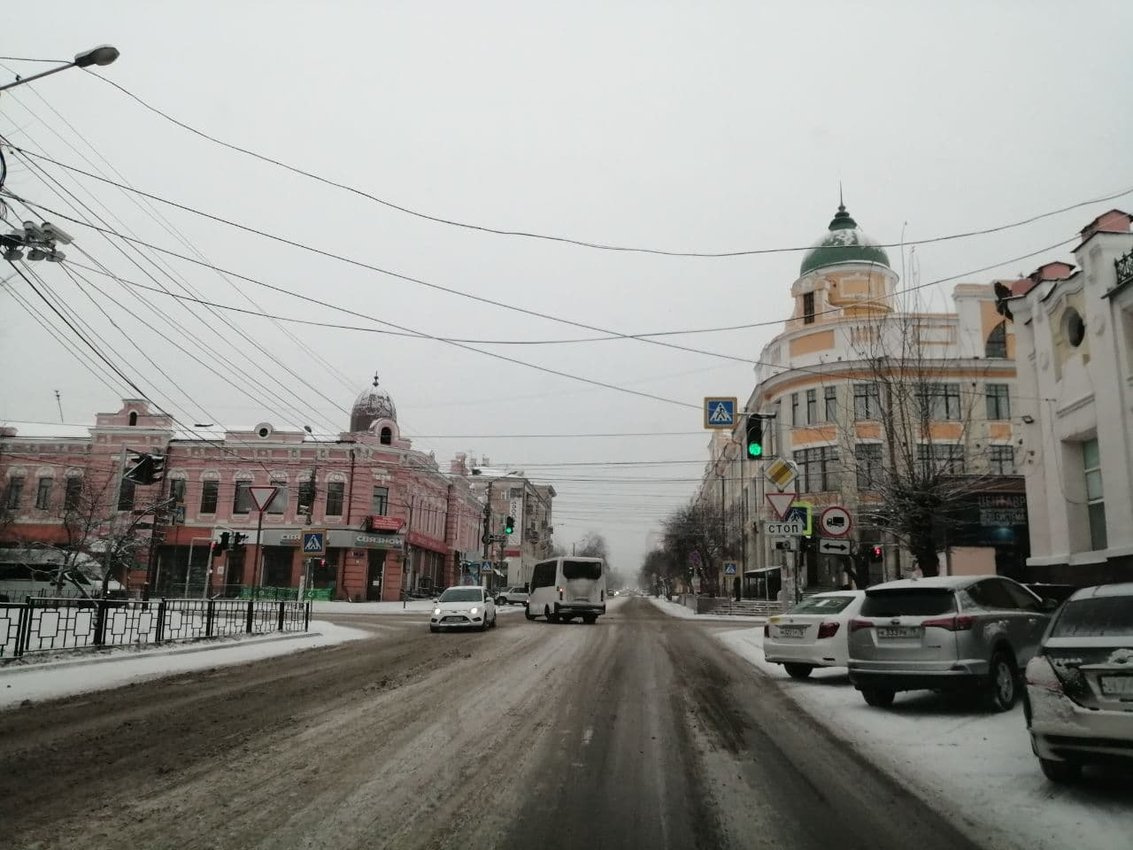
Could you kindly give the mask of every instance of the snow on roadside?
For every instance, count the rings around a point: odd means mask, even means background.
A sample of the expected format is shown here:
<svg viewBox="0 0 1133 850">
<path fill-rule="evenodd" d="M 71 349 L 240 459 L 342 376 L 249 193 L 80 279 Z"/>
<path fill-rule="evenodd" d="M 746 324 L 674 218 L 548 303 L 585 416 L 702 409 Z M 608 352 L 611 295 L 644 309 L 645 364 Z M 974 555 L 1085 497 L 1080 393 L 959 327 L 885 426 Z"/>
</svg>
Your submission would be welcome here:
<svg viewBox="0 0 1133 850">
<path fill-rule="evenodd" d="M 697 619 L 703 622 L 729 622 L 750 624 L 755 623 L 763 623 L 766 618 L 750 615 L 726 615 L 714 614 L 700 615 L 685 605 L 662 598 L 649 596 L 648 599 L 657 607 L 669 615 L 677 618 L 690 619 Z"/>
<path fill-rule="evenodd" d="M 237 641 L 198 643 L 142 651 L 110 650 L 108 654 L 88 653 L 59 660 L 0 668 L 0 710 L 18 705 L 26 700 L 39 701 L 118 687 L 128 684 L 203 669 L 245 663 L 373 636 L 372 632 L 340 626 L 326 621 L 311 621 L 309 632 L 276 634 Z"/>
<path fill-rule="evenodd" d="M 436 605 L 429 599 L 421 600 L 417 599 L 404 602 L 369 602 L 319 601 L 312 602 L 312 615 L 341 614 L 385 614 L 415 615 L 426 619 Z M 521 612 L 523 605 L 499 605 L 496 610 L 500 613 Z"/>
<path fill-rule="evenodd" d="M 927 691 L 899 694 L 891 710 L 870 708 L 850 683 L 845 668 L 817 669 L 807 681 L 791 681 L 781 666 L 764 661 L 761 628 L 716 633 L 715 637 L 769 677 L 780 680 L 785 692 L 813 717 L 911 789 L 935 809 L 949 808 L 941 812 L 976 841 L 996 850 L 1023 847 L 1029 850 L 1112 850 L 1133 844 L 1133 794 L 1109 778 L 1075 788 L 1056 786 L 1045 779 L 1031 750 L 1021 707 L 999 715 L 958 708 Z"/>
</svg>

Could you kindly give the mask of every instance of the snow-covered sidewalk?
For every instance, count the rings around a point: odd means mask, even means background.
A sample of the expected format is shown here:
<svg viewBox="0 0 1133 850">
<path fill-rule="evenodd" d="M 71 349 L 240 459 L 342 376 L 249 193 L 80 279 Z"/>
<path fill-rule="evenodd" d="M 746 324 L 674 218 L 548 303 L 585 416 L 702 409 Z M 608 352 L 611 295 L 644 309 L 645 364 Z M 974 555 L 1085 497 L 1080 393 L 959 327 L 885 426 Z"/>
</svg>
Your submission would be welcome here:
<svg viewBox="0 0 1133 850">
<path fill-rule="evenodd" d="M 704 622 L 728 622 L 752 624 L 757 623 L 761 625 L 765 622 L 766 618 L 757 616 L 747 615 L 698 614 L 687 606 L 680 603 L 671 601 L 663 598 L 649 596 L 648 599 L 656 606 L 661 609 L 667 614 L 674 617 L 688 619 L 698 619 Z"/>
<path fill-rule="evenodd" d="M 959 708 L 928 692 L 900 693 L 891 710 L 869 708 L 849 682 L 846 669 L 817 670 L 808 681 L 791 681 L 781 666 L 764 661 L 762 627 L 716 633 L 717 638 L 763 673 L 779 681 L 788 695 L 813 717 L 911 789 L 979 843 L 996 850 L 1023 848 L 1030 850 L 1110 850 L 1133 847 L 1133 790 L 1110 777 L 1073 787 L 1056 786 L 1045 779 L 1031 750 L 1020 705 L 1008 713 L 992 714 Z M 677 606 L 660 603 L 664 611 Z"/>
<path fill-rule="evenodd" d="M 373 636 L 372 632 L 340 626 L 326 621 L 311 620 L 309 632 L 293 632 L 183 644 L 155 649 L 116 648 L 105 652 L 72 653 L 58 659 L 0 667 L 0 710 L 21 704 L 26 700 L 39 701 L 118 687 L 135 682 L 220 666 L 240 664 Z"/>
</svg>

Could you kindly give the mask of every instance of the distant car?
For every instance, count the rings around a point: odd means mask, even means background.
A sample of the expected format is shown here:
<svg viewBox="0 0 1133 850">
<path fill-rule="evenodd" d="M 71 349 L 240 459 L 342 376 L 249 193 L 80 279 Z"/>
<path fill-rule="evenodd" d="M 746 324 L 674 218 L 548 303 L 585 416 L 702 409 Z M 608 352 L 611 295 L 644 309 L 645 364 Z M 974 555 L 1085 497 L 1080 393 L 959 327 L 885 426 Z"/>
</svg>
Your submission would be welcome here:
<svg viewBox="0 0 1133 850">
<path fill-rule="evenodd" d="M 1045 775 L 1054 782 L 1068 782 L 1077 778 L 1084 763 L 1100 761 L 1121 761 L 1133 765 L 1133 582 L 1082 589 L 1073 594 L 1052 619 L 1038 652 L 1025 669 L 1024 710 L 1033 750 Z"/>
<path fill-rule="evenodd" d="M 529 595 L 526 587 L 521 585 L 505 588 L 500 591 L 495 600 L 497 605 L 526 604 Z"/>
<path fill-rule="evenodd" d="M 437 598 L 430 619 L 430 631 L 435 633 L 441 630 L 475 628 L 485 630 L 496 626 L 496 608 L 489 592 L 481 587 L 462 587 L 449 587 Z"/>
<path fill-rule="evenodd" d="M 870 706 L 891 706 L 896 692 L 920 689 L 966 693 L 984 697 L 994 710 L 1007 711 L 1017 700 L 1019 675 L 1038 648 L 1056 602 L 1045 602 L 1018 583 L 1002 576 L 951 576 L 892 581 L 867 589 L 859 615 L 850 621 L 848 669 L 851 681 Z"/>
<path fill-rule="evenodd" d="M 782 664 L 791 678 L 802 679 L 808 677 L 815 667 L 845 667 L 848 662 L 848 643 L 849 621 L 859 613 L 866 592 L 850 590 L 815 594 L 781 615 L 772 616 L 764 627 L 764 652 L 766 661 Z"/>
</svg>

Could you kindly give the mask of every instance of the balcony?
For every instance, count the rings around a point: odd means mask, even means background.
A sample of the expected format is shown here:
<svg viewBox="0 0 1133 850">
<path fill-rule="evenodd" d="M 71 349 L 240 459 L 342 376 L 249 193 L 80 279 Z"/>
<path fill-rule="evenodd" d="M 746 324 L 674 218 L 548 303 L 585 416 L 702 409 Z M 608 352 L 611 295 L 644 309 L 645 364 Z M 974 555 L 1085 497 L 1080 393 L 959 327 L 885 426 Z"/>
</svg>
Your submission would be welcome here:
<svg viewBox="0 0 1133 850">
<path fill-rule="evenodd" d="M 1114 261 L 1116 273 L 1116 288 L 1119 288 L 1130 283 L 1133 279 L 1133 251 L 1132 251 L 1120 257 Z"/>
</svg>

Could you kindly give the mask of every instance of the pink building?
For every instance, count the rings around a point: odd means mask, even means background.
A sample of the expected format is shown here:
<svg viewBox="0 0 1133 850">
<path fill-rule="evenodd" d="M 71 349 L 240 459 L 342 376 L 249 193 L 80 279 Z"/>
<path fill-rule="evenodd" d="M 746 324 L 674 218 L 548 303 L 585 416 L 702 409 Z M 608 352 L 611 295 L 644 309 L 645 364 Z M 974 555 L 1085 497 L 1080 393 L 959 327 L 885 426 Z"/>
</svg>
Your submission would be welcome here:
<svg viewBox="0 0 1133 850">
<path fill-rule="evenodd" d="M 152 411 L 147 401 L 126 399 L 118 412 L 98 414 L 87 436 L 29 438 L 10 428 L 0 432 L 0 484 L 4 484 L 3 519 L 0 528 L 0 554 L 10 562 L 16 550 L 32 545 L 74 546 L 74 516 L 80 490 L 102 525 L 92 537 L 106 538 L 115 528 L 155 526 L 153 545 L 139 546 L 125 577 L 130 590 L 143 590 L 149 576 L 151 593 L 164 595 L 239 594 L 245 587 L 292 588 L 302 585 L 324 590 L 332 599 L 397 600 L 404 591 L 428 591 L 460 581 L 460 560 L 479 551 L 484 508 L 472 492 L 464 457 L 458 455 L 443 472 L 432 455 L 418 451 L 399 433 L 395 405 L 376 379 L 354 403 L 349 429 L 334 439 L 315 439 L 303 431 L 279 429 L 269 422 L 207 438 L 181 435 L 170 417 Z M 140 452 L 165 454 L 165 481 L 146 487 L 119 483 L 122 466 Z M 325 554 L 306 557 L 299 547 L 303 532 L 325 529 Z M 271 486 L 276 494 L 260 515 L 255 499 Z M 105 543 L 84 541 L 95 559 Z M 213 553 L 213 541 L 230 543 L 225 552 Z M 155 504 L 164 506 L 155 519 L 151 511 Z"/>
</svg>

